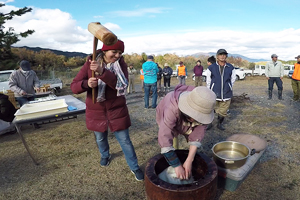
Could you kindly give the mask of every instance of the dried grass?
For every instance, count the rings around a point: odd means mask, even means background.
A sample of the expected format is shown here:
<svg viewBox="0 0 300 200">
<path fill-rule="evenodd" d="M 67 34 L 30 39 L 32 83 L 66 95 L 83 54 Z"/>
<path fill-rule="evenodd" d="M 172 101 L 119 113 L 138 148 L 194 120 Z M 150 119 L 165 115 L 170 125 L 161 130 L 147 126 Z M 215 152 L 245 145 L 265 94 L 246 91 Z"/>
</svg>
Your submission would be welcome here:
<svg viewBox="0 0 300 200">
<path fill-rule="evenodd" d="M 77 199 L 126 200 L 145 199 L 144 183 L 135 181 L 127 165 L 120 147 L 112 133 L 109 134 L 109 142 L 112 155 L 112 161 L 109 167 L 103 168 L 99 166 L 99 153 L 95 143 L 93 134 L 85 128 L 85 118 L 82 114 L 78 119 L 44 125 L 39 129 L 34 130 L 32 126 L 23 126 L 22 130 L 29 146 L 40 165 L 34 165 L 17 134 L 7 134 L 0 137 L 0 199 L 22 200 L 29 199 Z M 231 114 L 225 121 L 226 131 L 219 131 L 215 127 L 207 133 L 202 143 L 204 153 L 211 154 L 210 149 L 212 144 L 225 139 L 234 133 L 247 133 L 257 135 L 267 140 L 269 146 L 258 164 L 242 184 L 235 192 L 231 192 L 219 189 L 216 199 L 224 200 L 235 199 L 259 200 L 272 199 L 277 200 L 286 199 L 295 200 L 300 199 L 299 186 L 300 182 L 299 151 L 299 128 L 295 114 L 299 114 L 298 107 L 289 104 L 287 100 L 280 102 L 275 100 L 268 102 L 266 98 L 266 90 L 267 84 L 265 78 L 259 77 L 247 77 L 247 80 L 235 82 L 234 90 L 235 96 L 239 96 L 246 92 L 251 99 L 233 103 L 230 109 Z M 158 128 L 155 121 L 155 110 L 143 110 L 143 99 L 139 96 L 132 103 L 128 104 L 132 122 L 130 133 L 142 170 L 144 169 L 148 159 L 160 153 L 160 149 L 157 143 L 157 132 Z M 291 94 L 289 79 L 284 79 L 284 92 Z M 180 148 L 189 148 L 184 138 L 180 137 Z M 64 88 L 61 94 L 70 94 L 69 88 Z M 74 95 L 84 101 L 84 95 Z M 191 80 L 186 83 L 192 85 Z M 172 83 L 178 82 L 175 78 Z"/>
</svg>

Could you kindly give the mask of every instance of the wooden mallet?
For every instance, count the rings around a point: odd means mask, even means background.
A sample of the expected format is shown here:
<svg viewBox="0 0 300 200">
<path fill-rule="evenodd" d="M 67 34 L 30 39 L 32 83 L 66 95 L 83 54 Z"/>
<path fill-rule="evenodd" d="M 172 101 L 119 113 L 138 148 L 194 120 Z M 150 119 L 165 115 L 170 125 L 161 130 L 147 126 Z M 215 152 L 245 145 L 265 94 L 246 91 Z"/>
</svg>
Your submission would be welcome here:
<svg viewBox="0 0 300 200">
<path fill-rule="evenodd" d="M 98 39 L 104 43 L 105 45 L 109 46 L 113 45 L 118 41 L 117 36 L 105 27 L 99 22 L 92 22 L 88 24 L 88 31 L 94 35 L 93 50 L 93 55 L 92 60 L 95 61 L 96 57 L 96 53 L 98 41 Z M 96 101 L 95 94 L 95 88 L 92 88 L 92 95 L 93 103 L 97 102 Z M 95 73 L 96 72 L 92 71 L 92 77 L 95 77 Z"/>
</svg>

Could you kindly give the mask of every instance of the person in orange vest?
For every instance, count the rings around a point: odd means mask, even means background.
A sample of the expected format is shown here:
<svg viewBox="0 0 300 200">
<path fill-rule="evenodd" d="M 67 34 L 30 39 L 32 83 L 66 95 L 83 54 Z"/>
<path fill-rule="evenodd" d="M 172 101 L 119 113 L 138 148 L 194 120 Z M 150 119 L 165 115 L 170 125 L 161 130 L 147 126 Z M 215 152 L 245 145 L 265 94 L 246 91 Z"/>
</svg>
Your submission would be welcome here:
<svg viewBox="0 0 300 200">
<path fill-rule="evenodd" d="M 185 80 L 187 76 L 187 70 L 186 66 L 184 66 L 182 61 L 180 61 L 179 64 L 181 66 L 178 66 L 177 71 L 177 76 L 179 80 L 179 84 L 185 85 Z"/>
<path fill-rule="evenodd" d="M 142 89 L 142 92 L 144 92 L 144 73 L 142 68 L 140 71 L 140 77 Z"/>
<path fill-rule="evenodd" d="M 297 59 L 297 63 L 294 64 L 294 70 L 293 74 L 291 78 L 292 78 L 291 83 L 294 95 L 293 98 L 294 101 L 298 101 L 300 97 L 300 55 L 298 55 L 298 56 L 294 58 Z"/>
</svg>

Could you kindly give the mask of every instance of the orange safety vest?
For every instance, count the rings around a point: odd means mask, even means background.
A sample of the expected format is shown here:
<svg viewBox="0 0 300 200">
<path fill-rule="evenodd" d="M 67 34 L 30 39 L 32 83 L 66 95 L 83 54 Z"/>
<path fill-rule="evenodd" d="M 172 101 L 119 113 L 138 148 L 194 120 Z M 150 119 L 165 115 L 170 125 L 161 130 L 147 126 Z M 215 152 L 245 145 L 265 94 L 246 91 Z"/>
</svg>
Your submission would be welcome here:
<svg viewBox="0 0 300 200">
<path fill-rule="evenodd" d="M 185 72 L 186 67 L 184 65 L 182 66 L 178 66 L 178 76 L 186 76 L 186 70 Z"/>
<path fill-rule="evenodd" d="M 143 70 L 141 68 L 140 72 L 141 72 L 140 76 L 140 80 L 144 80 L 144 75 L 141 74 L 143 74 Z"/>
<path fill-rule="evenodd" d="M 292 77 L 292 79 L 297 80 L 299 80 L 300 82 L 300 64 L 296 63 L 295 63 L 294 67 L 294 71 Z"/>
</svg>

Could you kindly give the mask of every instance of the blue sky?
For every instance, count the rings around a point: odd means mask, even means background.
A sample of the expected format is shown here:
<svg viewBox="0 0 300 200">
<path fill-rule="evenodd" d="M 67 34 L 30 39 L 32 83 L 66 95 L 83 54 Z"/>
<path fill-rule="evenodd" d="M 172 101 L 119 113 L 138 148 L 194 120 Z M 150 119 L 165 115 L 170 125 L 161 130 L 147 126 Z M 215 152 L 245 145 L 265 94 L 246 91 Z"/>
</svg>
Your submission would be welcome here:
<svg viewBox="0 0 300 200">
<path fill-rule="evenodd" d="M 238 54 L 257 59 L 270 59 L 270 55 L 275 53 L 283 60 L 291 60 L 300 53 L 300 32 L 299 13 L 300 0 L 250 0 L 246 1 L 238 0 L 221 1 L 217 0 L 204 1 L 198 0 L 173 1 L 169 0 L 163 1 L 139 1 L 133 0 L 129 1 L 109 0 L 94 1 L 90 0 L 81 1 L 53 0 L 49 1 L 33 0 L 0 0 L 0 2 L 5 3 L 5 7 L 0 8 L 0 12 L 6 13 L 12 9 L 17 9 L 25 6 L 34 8 L 32 12 L 14 19 L 6 24 L 7 27 L 12 26 L 17 31 L 23 31 L 29 28 L 36 31 L 33 35 L 20 41 L 16 46 L 24 46 L 51 48 L 66 51 L 77 51 L 88 53 L 92 52 L 92 35 L 87 31 L 87 27 L 90 22 L 98 21 L 114 32 L 117 36 L 125 42 L 125 53 L 139 53 L 156 54 L 175 53 L 179 55 L 187 55 L 200 52 L 215 52 L 220 48 L 225 48 L 229 53 Z M 101 48 L 101 42 L 98 47 Z"/>
</svg>

